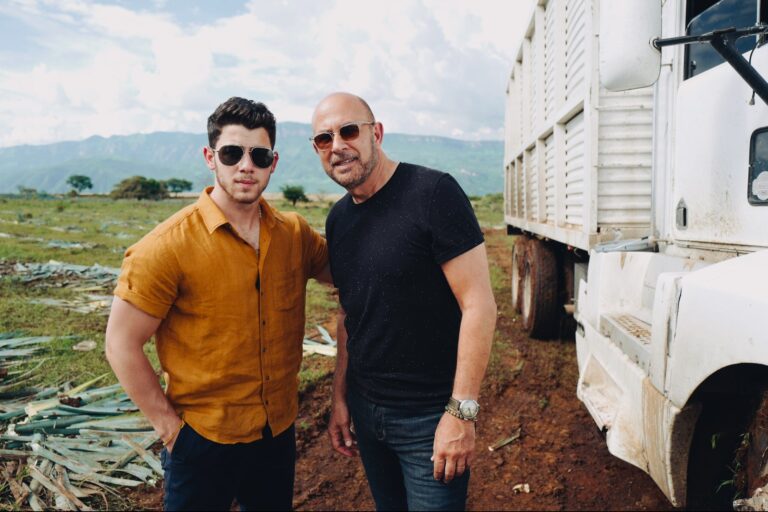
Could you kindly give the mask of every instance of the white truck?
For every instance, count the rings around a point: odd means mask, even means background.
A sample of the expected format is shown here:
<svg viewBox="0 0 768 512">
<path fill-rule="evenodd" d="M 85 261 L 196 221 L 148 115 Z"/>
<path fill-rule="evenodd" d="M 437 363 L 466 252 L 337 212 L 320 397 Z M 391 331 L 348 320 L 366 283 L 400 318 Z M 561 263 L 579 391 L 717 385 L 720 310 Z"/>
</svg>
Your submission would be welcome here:
<svg viewBox="0 0 768 512">
<path fill-rule="evenodd" d="M 537 0 L 509 76 L 505 113 L 505 220 L 509 234 L 517 235 L 512 253 L 512 298 L 525 328 L 535 338 L 556 338 L 571 326 L 575 334 L 579 371 L 577 395 L 605 435 L 610 452 L 647 472 L 675 506 L 728 507 L 738 498 L 762 499 L 756 489 L 768 482 L 768 105 L 768 46 L 762 46 L 768 29 L 768 0 Z"/>
</svg>

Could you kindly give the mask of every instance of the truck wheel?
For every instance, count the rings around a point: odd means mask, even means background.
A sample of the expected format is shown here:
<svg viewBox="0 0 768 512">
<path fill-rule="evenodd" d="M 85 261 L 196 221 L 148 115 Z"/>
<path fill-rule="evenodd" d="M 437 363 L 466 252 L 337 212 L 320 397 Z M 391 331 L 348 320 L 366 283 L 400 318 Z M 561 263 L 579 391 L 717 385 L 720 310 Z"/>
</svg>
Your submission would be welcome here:
<svg viewBox="0 0 768 512">
<path fill-rule="evenodd" d="M 559 328 L 558 277 L 557 259 L 553 250 L 543 242 L 537 239 L 531 239 L 527 244 L 524 261 L 521 283 L 522 300 L 521 311 L 523 328 L 528 332 L 531 337 L 538 339 L 549 339 L 557 335 Z"/>
<path fill-rule="evenodd" d="M 734 500 L 751 497 L 756 489 L 766 483 L 766 477 L 763 473 L 768 462 L 765 458 L 768 441 L 768 394 L 764 391 L 749 395 L 726 393 L 713 393 L 706 401 L 691 442 L 687 478 L 687 509 L 692 510 L 730 510 Z"/>
<path fill-rule="evenodd" d="M 742 436 L 734 458 L 734 486 L 737 497 L 749 498 L 755 495 L 756 490 L 768 484 L 768 475 L 766 471 L 768 467 L 766 456 L 768 452 L 768 391 L 763 391 L 758 405 L 745 434 Z"/>
<path fill-rule="evenodd" d="M 517 236 L 513 246 L 512 253 L 511 286 L 511 301 L 515 312 L 521 312 L 522 302 L 522 295 L 521 290 L 526 248 L 528 239 L 524 234 Z"/>
</svg>

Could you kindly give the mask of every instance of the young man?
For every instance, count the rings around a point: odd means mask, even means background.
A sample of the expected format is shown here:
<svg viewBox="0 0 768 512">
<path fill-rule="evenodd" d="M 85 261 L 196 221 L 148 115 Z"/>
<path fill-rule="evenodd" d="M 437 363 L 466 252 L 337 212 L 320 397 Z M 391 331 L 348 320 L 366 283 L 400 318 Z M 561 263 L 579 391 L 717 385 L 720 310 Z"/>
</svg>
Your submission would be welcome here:
<svg viewBox="0 0 768 512">
<path fill-rule="evenodd" d="M 334 448 L 348 457 L 356 454 L 355 437 L 378 510 L 457 510 L 465 508 L 470 466 L 474 452 L 478 394 L 489 356 L 496 315 L 483 236 L 466 195 L 449 174 L 389 159 L 382 149 L 383 129 L 363 99 L 346 93 L 334 93 L 321 101 L 313 114 L 313 145 L 327 174 L 349 192 L 330 211 L 326 224 L 332 275 L 345 316 L 339 326 L 338 356 L 328 431 Z"/>
<path fill-rule="evenodd" d="M 209 146 L 203 149 L 204 160 L 215 176 L 215 185 L 204 190 L 197 202 L 179 211 L 126 251 L 106 332 L 106 356 L 123 387 L 154 427 L 166 447 L 162 455 L 165 474 L 164 508 L 172 510 L 228 510 L 235 498 L 243 509 L 288 510 L 292 508 L 295 456 L 295 434 L 293 424 L 298 411 L 297 376 L 302 355 L 306 280 L 312 277 L 329 282 L 326 242 L 298 214 L 277 212 L 261 197 L 277 164 L 275 117 L 263 104 L 236 97 L 223 102 L 208 119 Z M 164 393 L 142 347 L 154 333 L 161 366 L 168 376 Z"/>
</svg>

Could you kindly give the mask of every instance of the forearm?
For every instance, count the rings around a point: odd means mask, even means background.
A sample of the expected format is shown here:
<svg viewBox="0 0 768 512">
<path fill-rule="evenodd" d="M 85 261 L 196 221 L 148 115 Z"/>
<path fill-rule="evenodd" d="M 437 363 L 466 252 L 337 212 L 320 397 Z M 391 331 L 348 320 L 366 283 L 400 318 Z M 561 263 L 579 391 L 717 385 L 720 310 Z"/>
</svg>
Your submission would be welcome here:
<svg viewBox="0 0 768 512">
<path fill-rule="evenodd" d="M 167 398 L 149 361 L 140 346 L 113 338 L 107 339 L 106 352 L 107 358 L 115 374 L 128 395 L 152 425 L 161 439 L 166 439 L 176 431 L 180 422 L 180 418 Z"/>
<path fill-rule="evenodd" d="M 488 364 L 496 321 L 496 306 L 492 297 L 467 306 L 463 311 L 460 325 L 456 372 L 454 380 L 453 397 L 460 399 L 470 398 L 474 399 L 478 397 L 483 377 Z"/>
<path fill-rule="evenodd" d="M 347 347 L 348 335 L 344 323 L 346 315 L 341 309 L 337 317 L 337 344 L 336 367 L 333 382 L 333 396 L 334 400 L 338 398 L 345 400 L 347 387 L 346 375 L 348 362 L 348 356 Z"/>
</svg>

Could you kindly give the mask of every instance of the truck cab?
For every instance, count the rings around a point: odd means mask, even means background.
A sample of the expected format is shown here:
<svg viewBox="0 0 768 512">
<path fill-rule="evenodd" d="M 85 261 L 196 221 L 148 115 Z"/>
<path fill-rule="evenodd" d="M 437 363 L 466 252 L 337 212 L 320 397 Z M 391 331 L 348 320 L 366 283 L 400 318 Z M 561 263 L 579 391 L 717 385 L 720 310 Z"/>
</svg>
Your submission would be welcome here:
<svg viewBox="0 0 768 512">
<path fill-rule="evenodd" d="M 755 98 L 754 88 L 706 41 L 662 47 L 654 89 L 653 142 L 653 220 L 647 251 L 592 250 L 587 278 L 579 288 L 576 338 L 580 375 L 577 393 L 605 435 L 610 452 L 648 472 L 675 506 L 728 506 L 736 498 L 747 498 L 764 483 L 762 454 L 768 446 L 758 414 L 766 412 L 763 397 L 768 381 L 768 330 L 764 321 L 768 310 L 768 202 L 764 189 L 768 174 L 763 162 L 768 133 L 768 109 L 763 98 Z M 742 0 L 664 2 L 661 14 L 661 39 L 697 36 L 727 29 L 749 27 L 765 20 L 764 4 Z M 731 42 L 760 76 L 768 74 L 768 49 L 761 45 L 763 35 L 751 35 Z M 621 21 L 603 11 L 601 23 Z M 624 59 L 630 59 L 638 50 L 625 47 Z M 608 38 L 599 44 L 618 44 Z"/>
<path fill-rule="evenodd" d="M 532 46 L 540 28 L 546 30 L 547 10 L 583 8 L 590 42 L 586 51 L 582 166 L 584 199 L 568 197 L 569 148 L 550 173 L 565 178 L 552 181 L 552 213 L 580 211 L 591 225 L 580 225 L 577 240 L 570 224 L 540 227 L 542 216 L 518 219 L 519 205 L 533 204 L 538 187 L 519 187 L 532 179 L 542 181 L 545 193 L 535 199 L 548 203 L 546 173 L 517 173 L 538 162 L 509 143 L 507 168 L 508 230 L 522 241 L 513 263 L 513 296 L 528 324 L 543 332 L 567 310 L 574 311 L 579 377 L 577 394 L 606 438 L 610 452 L 646 471 L 674 505 L 691 507 L 730 506 L 734 499 L 747 499 L 767 481 L 764 456 L 768 449 L 768 184 L 768 66 L 768 45 L 764 45 L 767 2 L 758 0 L 614 1 L 549 0 L 537 3 L 528 34 Z M 549 266 L 557 286 L 547 307 L 545 294 L 538 294 L 542 267 Z M 545 160 L 548 134 L 545 128 L 532 146 Z M 552 134 L 567 130 L 570 118 L 552 125 Z M 515 68 L 520 75 L 532 51 L 529 47 Z M 536 318 L 541 310 L 548 312 L 548 318 Z"/>
</svg>

